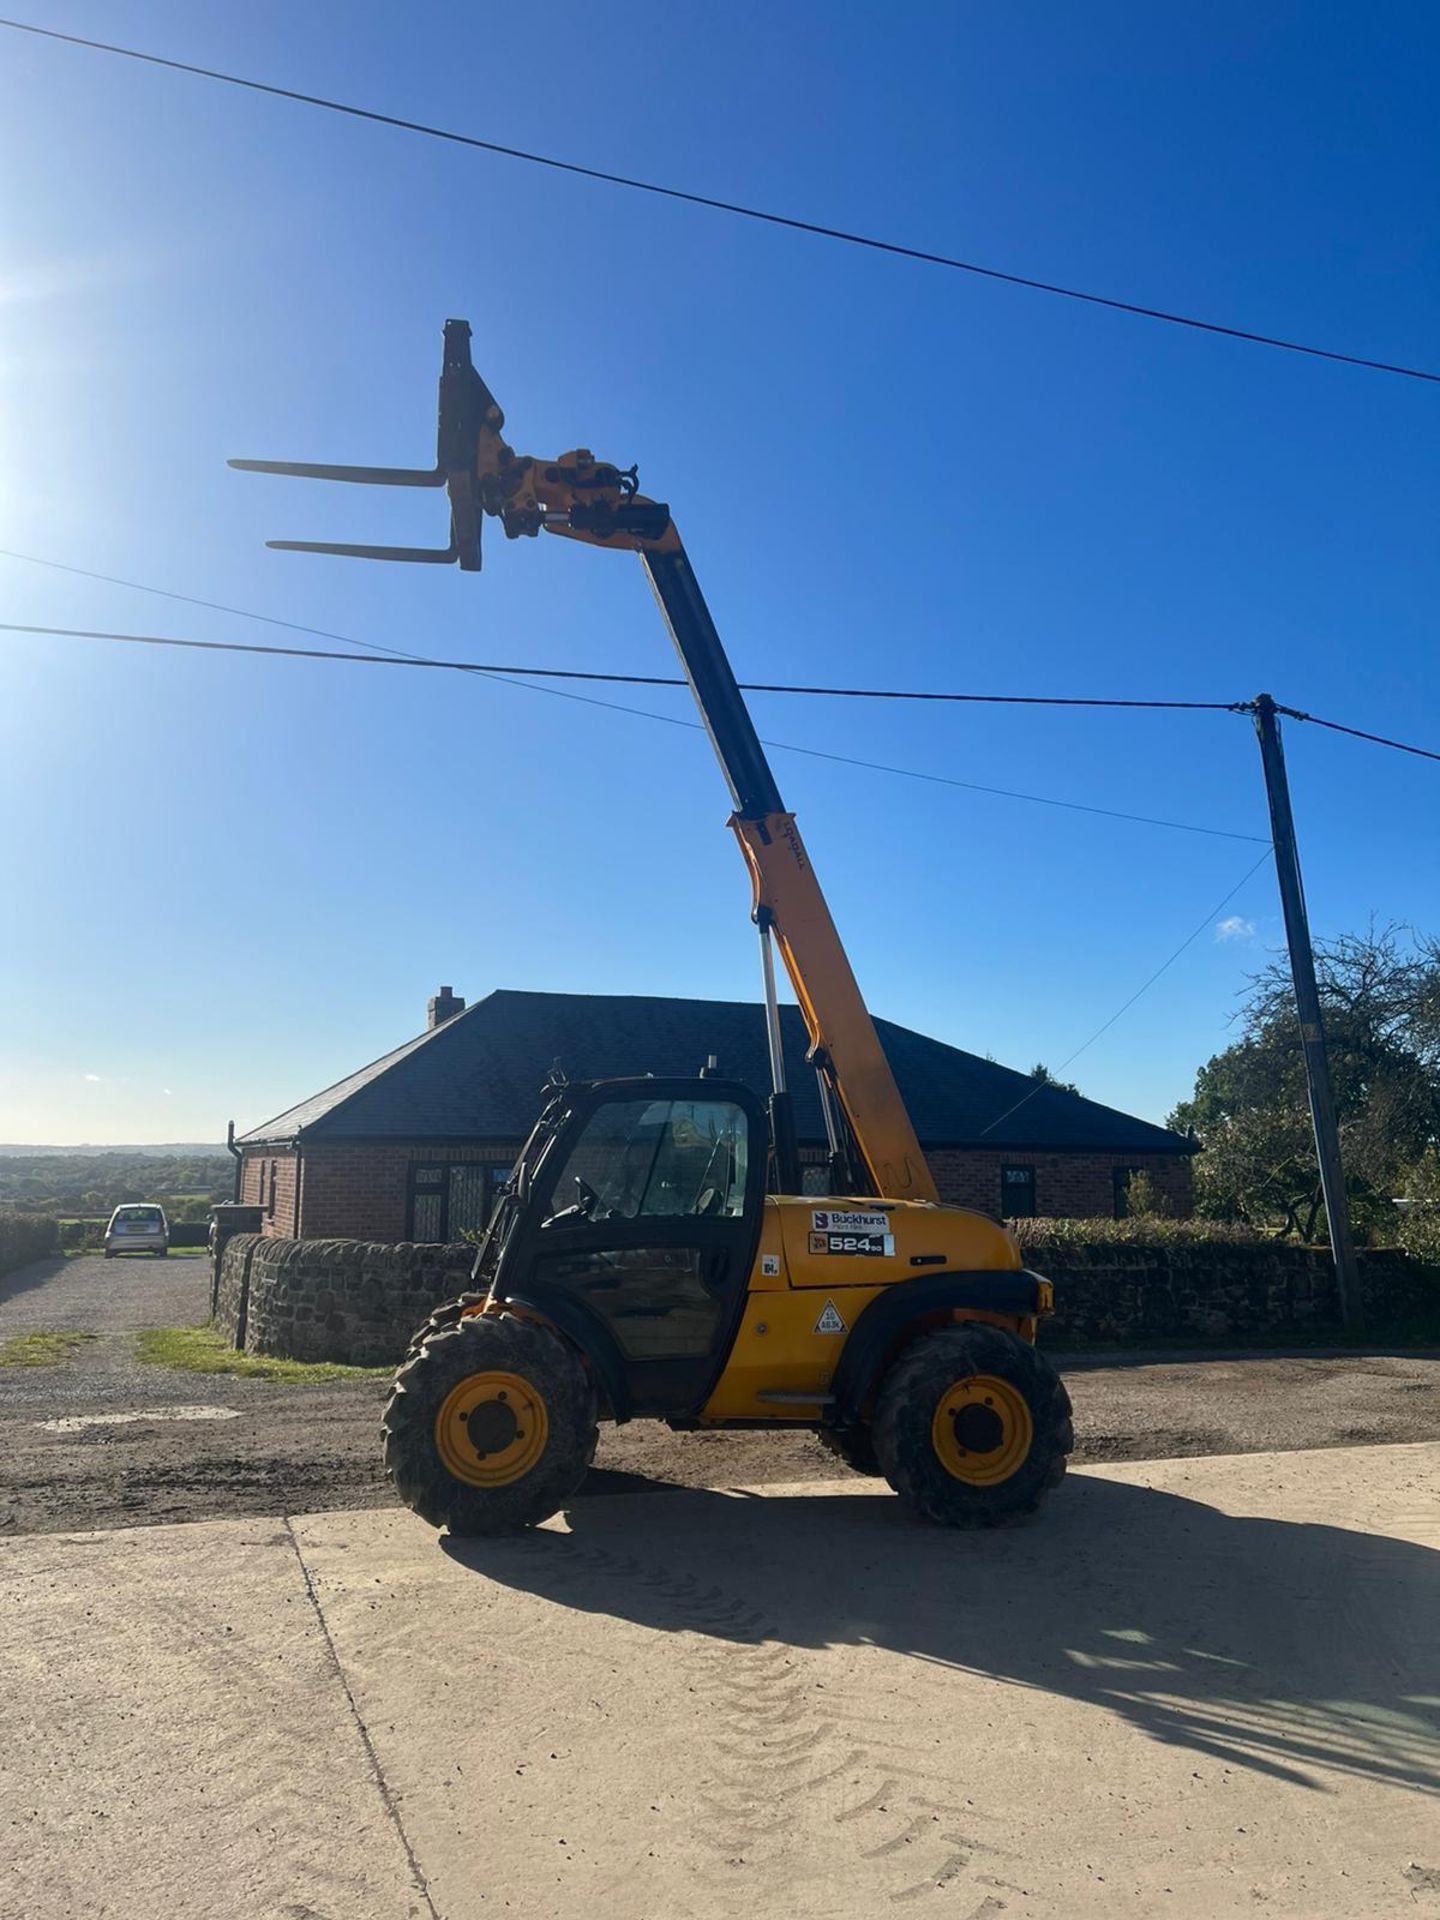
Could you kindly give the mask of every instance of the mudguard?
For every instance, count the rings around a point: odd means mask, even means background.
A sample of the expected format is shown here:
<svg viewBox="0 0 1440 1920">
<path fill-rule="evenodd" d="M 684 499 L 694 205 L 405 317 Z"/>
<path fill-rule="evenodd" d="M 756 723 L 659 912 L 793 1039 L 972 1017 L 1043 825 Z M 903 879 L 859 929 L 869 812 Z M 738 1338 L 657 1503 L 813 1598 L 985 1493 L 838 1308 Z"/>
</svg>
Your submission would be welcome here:
<svg viewBox="0 0 1440 1920">
<path fill-rule="evenodd" d="M 576 1346 L 586 1361 L 616 1424 L 631 1419 L 632 1403 L 626 1380 L 626 1367 L 617 1342 L 601 1316 L 567 1290 L 531 1280 L 518 1290 L 500 1296 L 505 1304 L 531 1313 L 550 1323 Z"/>
<path fill-rule="evenodd" d="M 833 1403 L 827 1424 L 843 1427 L 855 1423 L 883 1362 L 907 1326 L 923 1316 L 963 1308 L 1024 1318 L 1050 1311 L 1051 1284 L 1031 1271 L 992 1271 L 935 1273 L 900 1283 L 879 1293 L 859 1316 L 847 1340 L 832 1382 Z"/>
</svg>

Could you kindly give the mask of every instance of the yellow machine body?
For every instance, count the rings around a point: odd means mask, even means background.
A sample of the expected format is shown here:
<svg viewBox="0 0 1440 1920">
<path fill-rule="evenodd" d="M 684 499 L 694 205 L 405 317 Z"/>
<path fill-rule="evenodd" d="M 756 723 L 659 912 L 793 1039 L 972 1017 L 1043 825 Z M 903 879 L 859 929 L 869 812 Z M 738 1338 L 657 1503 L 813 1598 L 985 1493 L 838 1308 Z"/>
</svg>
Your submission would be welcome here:
<svg viewBox="0 0 1440 1920">
<path fill-rule="evenodd" d="M 724 1370 L 700 1415 L 701 1425 L 743 1420 L 813 1425 L 820 1416 L 838 1362 L 860 1314 L 884 1289 L 931 1272 L 1020 1272 L 1024 1262 L 1012 1233 L 980 1212 L 919 1202 L 890 1202 L 867 1196 L 771 1196 L 766 1199 L 760 1243 L 749 1281 L 746 1309 Z M 1035 1340 L 1036 1317 L 945 1308 L 942 1321 L 965 1317 L 1007 1327 L 1028 1341 Z M 1038 1302 L 1040 1313 L 1050 1310 L 1046 1289 Z M 845 1243 L 864 1243 L 867 1251 L 851 1251 Z M 866 1223 L 859 1230 L 833 1221 Z M 867 1250 L 878 1240 L 883 1251 Z"/>
</svg>

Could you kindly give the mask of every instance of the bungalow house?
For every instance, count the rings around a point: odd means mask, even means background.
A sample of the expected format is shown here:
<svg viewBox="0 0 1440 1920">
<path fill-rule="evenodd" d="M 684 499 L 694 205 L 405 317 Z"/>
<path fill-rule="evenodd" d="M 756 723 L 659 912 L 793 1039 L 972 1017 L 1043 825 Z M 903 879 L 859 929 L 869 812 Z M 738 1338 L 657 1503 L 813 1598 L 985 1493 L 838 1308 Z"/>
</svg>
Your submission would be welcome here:
<svg viewBox="0 0 1440 1920">
<path fill-rule="evenodd" d="M 671 998 L 498 990 L 469 1008 L 446 987 L 430 1002 L 427 1030 L 373 1063 L 237 1138 L 239 1199 L 263 1207 L 263 1232 L 276 1237 L 353 1237 L 389 1241 L 450 1242 L 481 1226 L 539 1110 L 541 1085 L 557 1062 L 571 1080 L 641 1074 L 692 1075 L 715 1056 L 720 1072 L 767 1094 L 770 1073 L 761 1005 Z M 1178 1215 L 1190 1212 L 1193 1143 L 1175 1133 L 881 1019 L 875 1024 L 943 1199 L 998 1215 L 1119 1216 L 1130 1175 L 1142 1169 Z M 806 1190 L 823 1194 L 828 1177 L 822 1112 L 799 1009 L 780 1010 Z"/>
</svg>

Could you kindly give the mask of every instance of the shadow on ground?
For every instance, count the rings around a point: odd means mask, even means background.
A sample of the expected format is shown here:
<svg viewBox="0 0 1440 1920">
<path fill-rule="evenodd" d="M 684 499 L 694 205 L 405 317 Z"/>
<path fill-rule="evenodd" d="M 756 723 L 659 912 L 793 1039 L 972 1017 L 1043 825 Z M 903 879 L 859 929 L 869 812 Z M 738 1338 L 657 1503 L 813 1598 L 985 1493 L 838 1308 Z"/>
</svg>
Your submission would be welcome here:
<svg viewBox="0 0 1440 1920">
<path fill-rule="evenodd" d="M 745 1646 L 877 1646 L 938 1666 L 1066 1696 L 1112 1711 L 1158 1742 L 1316 1790 L 1334 1790 L 1337 1773 L 1440 1793 L 1440 1552 L 1323 1524 L 1229 1516 L 1197 1499 L 1117 1481 L 1077 1476 L 1030 1526 L 990 1534 L 956 1534 L 915 1524 L 889 1495 L 785 1495 L 761 1498 L 685 1489 L 645 1503 L 600 1498 L 575 1504 L 568 1534 L 543 1530 L 499 1541 L 443 1540 L 452 1560 L 497 1582 L 570 1608 Z"/>
<path fill-rule="evenodd" d="M 67 1260 L 62 1253 L 57 1252 L 17 1269 L 0 1279 L 0 1307 L 12 1299 L 43 1285 L 66 1268 Z"/>
</svg>

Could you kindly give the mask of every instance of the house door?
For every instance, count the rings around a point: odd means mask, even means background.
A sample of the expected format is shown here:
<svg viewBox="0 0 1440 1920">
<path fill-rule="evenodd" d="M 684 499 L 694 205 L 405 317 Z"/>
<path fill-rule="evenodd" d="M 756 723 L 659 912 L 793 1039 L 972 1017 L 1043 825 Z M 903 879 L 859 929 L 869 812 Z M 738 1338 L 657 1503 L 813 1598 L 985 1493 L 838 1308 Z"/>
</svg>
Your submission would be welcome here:
<svg viewBox="0 0 1440 1920">
<path fill-rule="evenodd" d="M 510 1169 L 505 1166 L 474 1162 L 413 1163 L 410 1172 L 407 1238 L 421 1243 L 454 1243 L 484 1230 L 497 1193 Z"/>
</svg>

